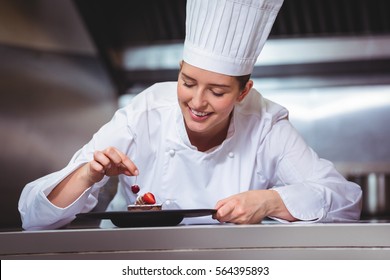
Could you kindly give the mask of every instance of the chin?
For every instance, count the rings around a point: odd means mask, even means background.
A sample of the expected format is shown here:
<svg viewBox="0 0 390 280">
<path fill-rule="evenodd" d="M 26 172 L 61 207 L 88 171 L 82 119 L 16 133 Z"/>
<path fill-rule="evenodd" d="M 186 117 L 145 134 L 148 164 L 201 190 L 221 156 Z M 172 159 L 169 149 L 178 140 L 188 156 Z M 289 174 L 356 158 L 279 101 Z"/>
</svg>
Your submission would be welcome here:
<svg viewBox="0 0 390 280">
<path fill-rule="evenodd" d="M 199 133 L 203 133 L 207 131 L 207 127 L 206 127 L 203 125 L 196 124 L 190 123 L 187 122 L 187 129 L 192 132 Z"/>
</svg>

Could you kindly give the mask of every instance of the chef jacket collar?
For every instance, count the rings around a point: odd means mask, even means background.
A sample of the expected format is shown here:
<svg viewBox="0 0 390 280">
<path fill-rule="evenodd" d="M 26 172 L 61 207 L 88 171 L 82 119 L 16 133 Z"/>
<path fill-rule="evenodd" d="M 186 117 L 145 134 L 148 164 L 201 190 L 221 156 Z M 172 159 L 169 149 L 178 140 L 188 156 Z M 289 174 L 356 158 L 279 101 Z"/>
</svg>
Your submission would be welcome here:
<svg viewBox="0 0 390 280">
<path fill-rule="evenodd" d="M 179 137 L 184 145 L 194 150 L 197 150 L 197 148 L 191 144 L 185 127 L 184 118 L 181 110 L 179 106 L 177 106 L 176 111 L 176 126 Z M 226 142 L 233 137 L 235 130 L 235 124 L 234 126 L 235 120 L 236 110 L 233 110 L 233 115 L 230 121 L 228 132 L 226 138 L 222 144 L 207 151 L 209 153 L 213 152 L 223 146 Z"/>
</svg>

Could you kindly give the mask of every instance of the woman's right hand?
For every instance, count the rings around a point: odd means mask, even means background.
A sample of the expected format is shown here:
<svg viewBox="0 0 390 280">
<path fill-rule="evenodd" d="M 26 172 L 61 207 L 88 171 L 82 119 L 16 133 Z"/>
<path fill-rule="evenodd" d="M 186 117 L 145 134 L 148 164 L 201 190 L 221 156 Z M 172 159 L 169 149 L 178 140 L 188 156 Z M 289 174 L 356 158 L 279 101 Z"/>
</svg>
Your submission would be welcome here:
<svg viewBox="0 0 390 280">
<path fill-rule="evenodd" d="M 104 176 L 115 176 L 120 174 L 124 174 L 130 176 L 138 176 L 138 170 L 136 166 L 127 156 L 117 149 L 113 147 L 109 147 L 102 151 L 95 151 L 94 153 L 93 160 L 84 165 L 70 174 L 63 180 L 48 194 L 47 198 L 55 205 L 63 208 L 68 206 L 72 203 L 88 188 L 94 184 L 102 180 Z"/>
<path fill-rule="evenodd" d="M 87 174 L 90 179 L 91 183 L 96 183 L 103 179 L 104 175 L 109 176 L 116 176 L 122 174 L 129 176 L 137 176 L 139 172 L 136 165 L 123 153 L 114 147 L 109 147 L 102 151 L 95 151 L 94 154 L 93 160 L 88 163 L 85 167 L 86 167 Z"/>
</svg>

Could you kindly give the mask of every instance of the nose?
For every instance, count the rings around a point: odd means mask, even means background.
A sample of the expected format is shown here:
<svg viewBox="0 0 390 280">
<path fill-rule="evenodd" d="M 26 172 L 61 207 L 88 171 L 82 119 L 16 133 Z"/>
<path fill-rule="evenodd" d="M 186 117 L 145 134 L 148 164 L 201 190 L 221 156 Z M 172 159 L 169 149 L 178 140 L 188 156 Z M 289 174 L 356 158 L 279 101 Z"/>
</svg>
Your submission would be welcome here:
<svg viewBox="0 0 390 280">
<path fill-rule="evenodd" d="M 198 109 L 203 107 L 207 104 L 207 100 L 205 98 L 204 90 L 200 89 L 197 89 L 194 93 L 192 99 L 192 105 L 194 108 L 198 108 Z"/>
</svg>

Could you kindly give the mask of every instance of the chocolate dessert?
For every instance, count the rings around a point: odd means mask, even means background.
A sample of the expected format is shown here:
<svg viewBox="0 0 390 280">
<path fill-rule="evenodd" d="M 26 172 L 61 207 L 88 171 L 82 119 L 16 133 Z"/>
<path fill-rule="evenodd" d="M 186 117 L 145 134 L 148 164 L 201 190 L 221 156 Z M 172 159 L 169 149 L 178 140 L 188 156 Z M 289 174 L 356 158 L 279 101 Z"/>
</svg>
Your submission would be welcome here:
<svg viewBox="0 0 390 280">
<path fill-rule="evenodd" d="M 128 211 L 157 211 L 162 210 L 162 205 L 160 204 L 156 204 L 156 201 L 154 196 L 152 193 L 148 192 L 143 195 L 138 197 L 134 205 L 128 205 Z"/>
</svg>

